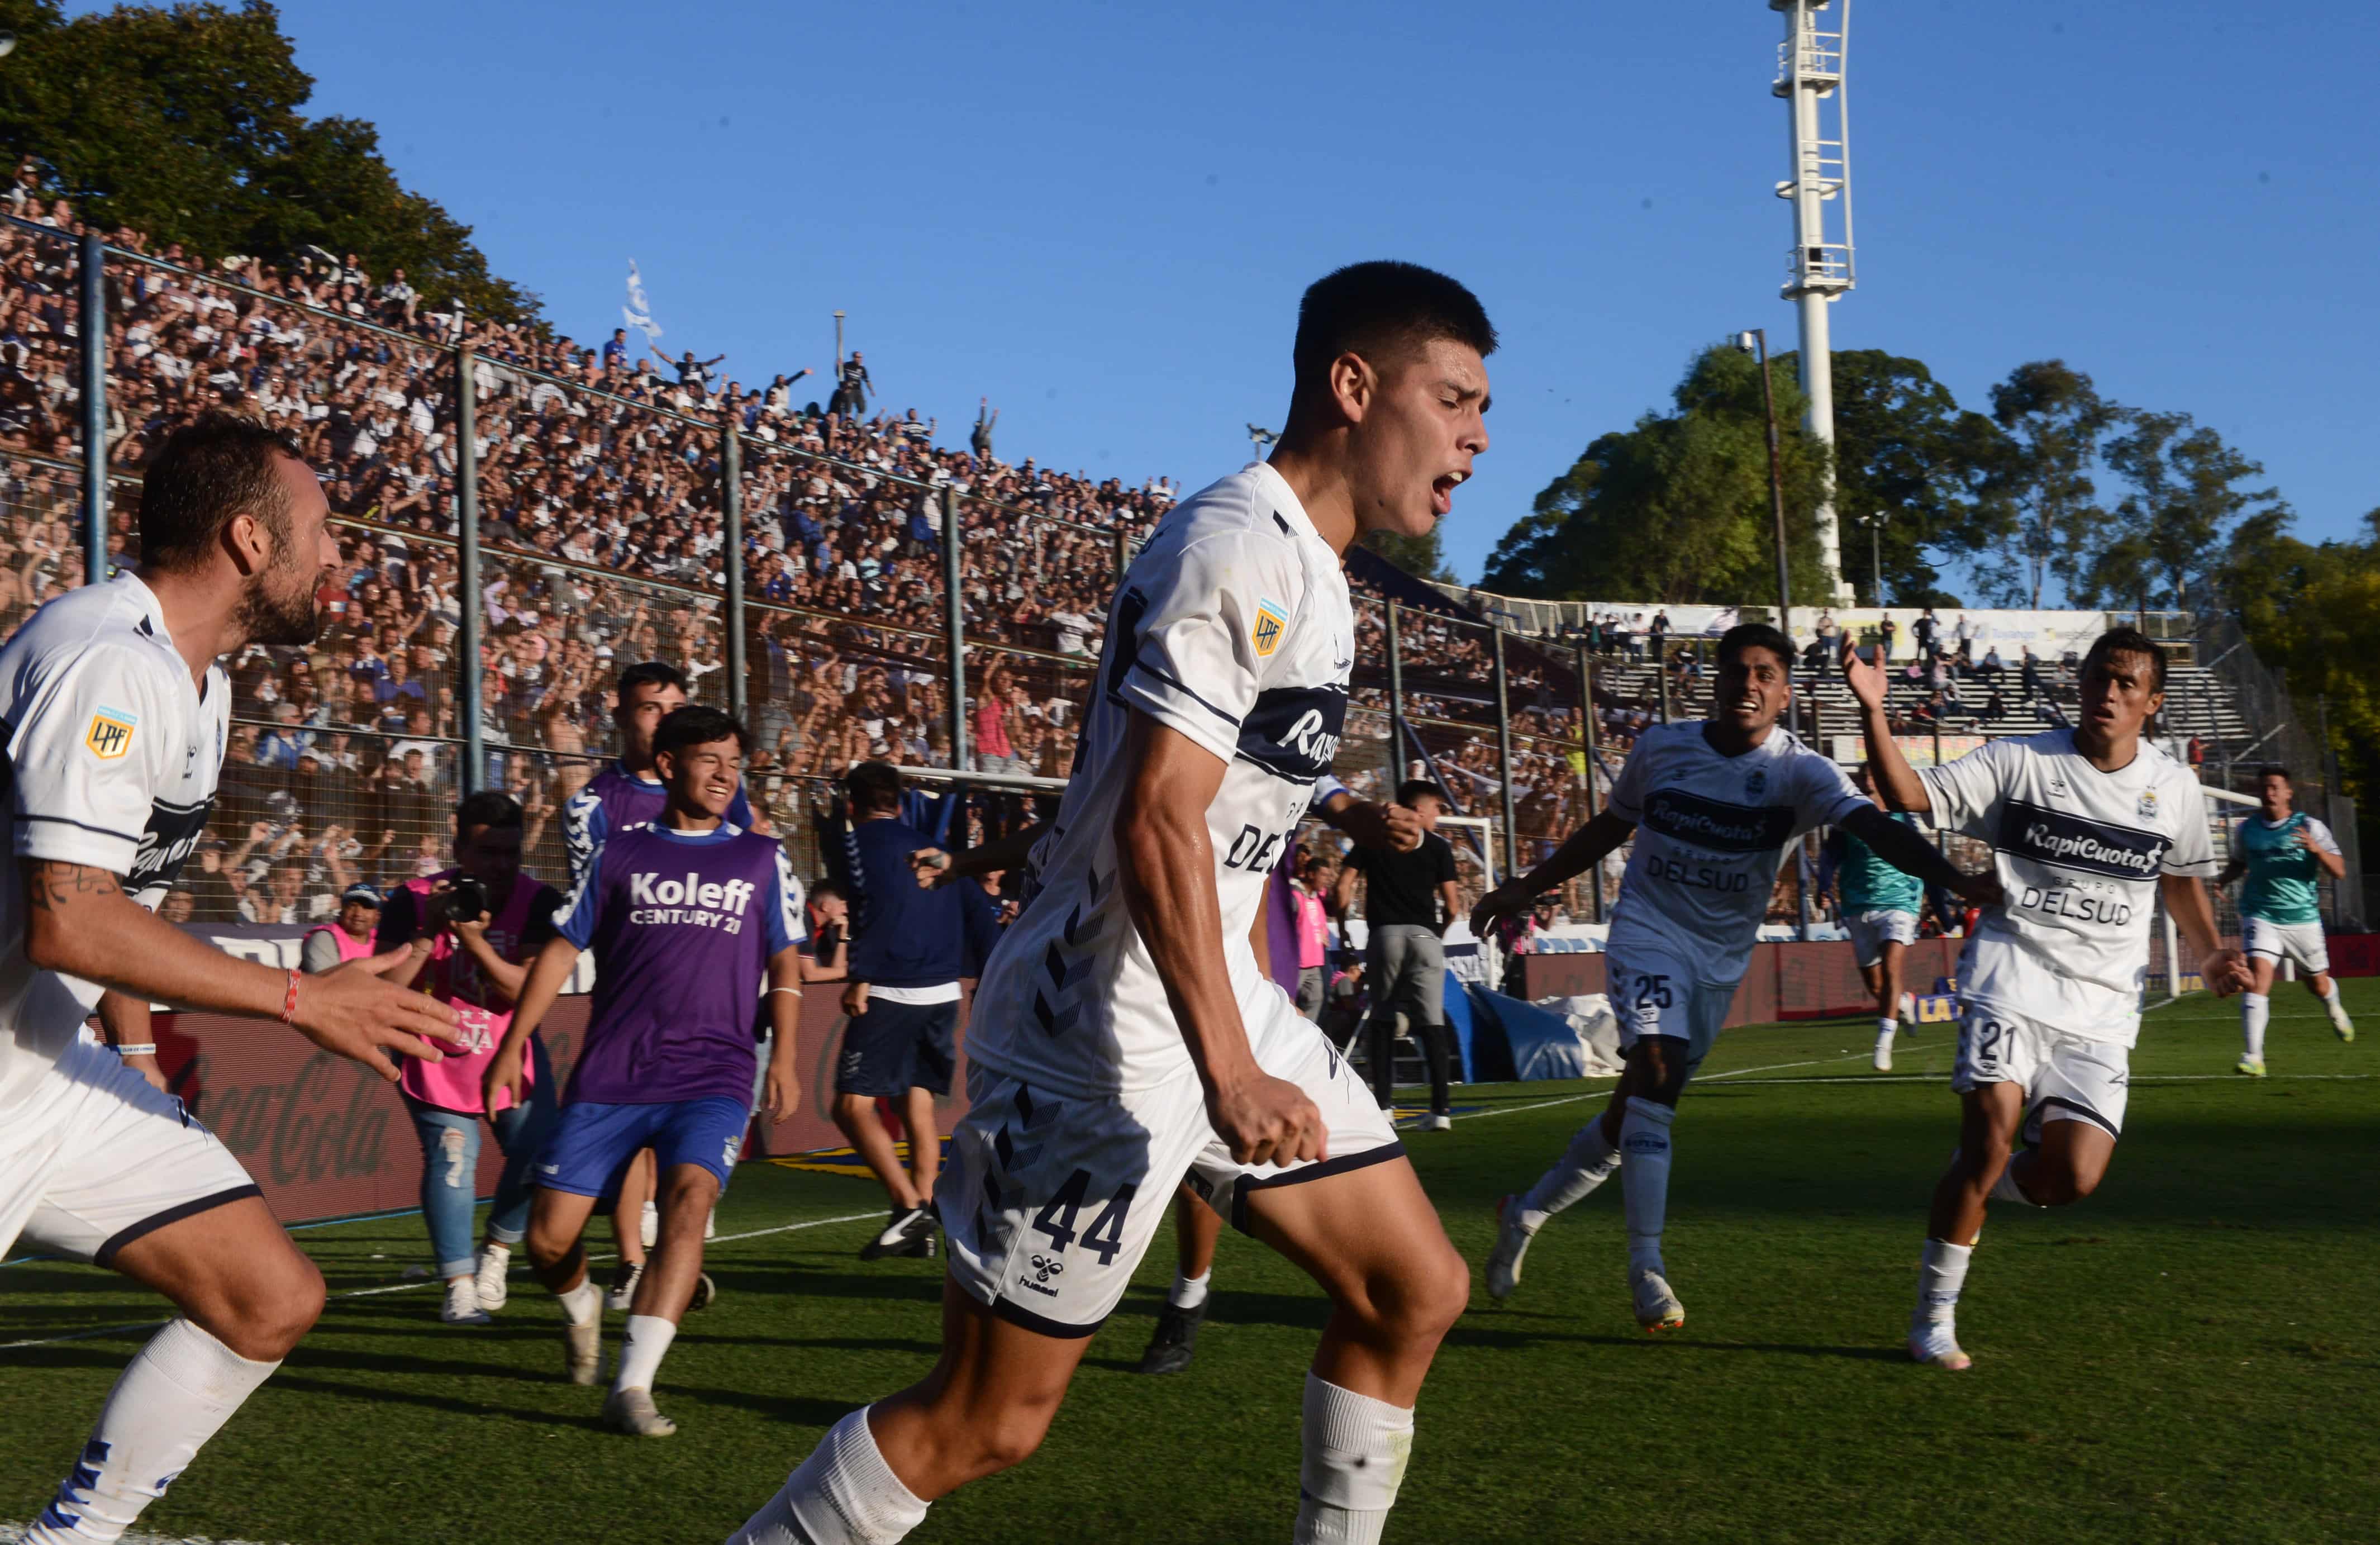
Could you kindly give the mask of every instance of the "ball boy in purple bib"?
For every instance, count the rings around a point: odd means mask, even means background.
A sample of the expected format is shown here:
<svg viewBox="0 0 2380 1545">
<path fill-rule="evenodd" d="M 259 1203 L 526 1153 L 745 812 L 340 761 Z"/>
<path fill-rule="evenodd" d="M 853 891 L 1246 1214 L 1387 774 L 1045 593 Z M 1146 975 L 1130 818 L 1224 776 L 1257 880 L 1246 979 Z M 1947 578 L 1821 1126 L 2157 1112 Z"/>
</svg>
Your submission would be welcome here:
<svg viewBox="0 0 2380 1545">
<path fill-rule="evenodd" d="M 552 1135 L 537 1167 L 527 1247 L 536 1273 L 565 1308 L 567 1365 L 574 1382 L 593 1383 L 599 1360 L 601 1292 L 589 1278 L 580 1236 L 598 1201 L 613 1198 L 634 1156 L 650 1147 L 659 1160 L 660 1235 L 656 1254 L 636 1290 L 605 1419 L 625 1433 L 666 1437 L 675 1426 L 653 1407 L 651 1381 L 700 1280 L 704 1225 L 735 1163 L 750 1117 L 757 1056 L 751 1014 L 765 975 L 776 1035 L 765 1088 L 772 1116 L 788 1117 L 799 1102 L 795 1052 L 800 1002 L 798 945 L 805 936 L 803 897 L 779 843 L 725 819 L 737 798 L 748 732 L 720 711 L 690 706 L 673 711 L 654 732 L 655 769 L 667 792 L 659 818 L 609 833 L 589 856 L 525 986 L 512 1029 L 486 1076 L 491 1095 L 519 1080 L 522 1048 L 567 980 L 582 950 L 594 951 L 596 970 L 591 1019 Z"/>
</svg>

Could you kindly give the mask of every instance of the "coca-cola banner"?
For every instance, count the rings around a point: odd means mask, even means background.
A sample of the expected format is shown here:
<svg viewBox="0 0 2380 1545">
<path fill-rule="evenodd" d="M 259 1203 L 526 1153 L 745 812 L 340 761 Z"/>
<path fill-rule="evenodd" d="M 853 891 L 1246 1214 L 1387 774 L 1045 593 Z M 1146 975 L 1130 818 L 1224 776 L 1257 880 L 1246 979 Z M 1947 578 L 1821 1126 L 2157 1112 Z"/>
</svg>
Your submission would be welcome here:
<svg viewBox="0 0 2380 1545">
<path fill-rule="evenodd" d="M 322 1051 L 279 1023 L 210 1014 L 158 1012 L 153 1018 L 161 1064 L 173 1089 L 240 1159 L 283 1222 L 294 1223 L 405 1209 L 418 1205 L 423 1165 L 411 1118 L 395 1087 L 369 1069 Z M 802 1081 L 802 1109 L 791 1122 L 756 1125 L 754 1153 L 784 1154 L 844 1146 L 826 1110 L 844 1028 L 839 984 L 818 984 L 806 993 L 795 1064 Z M 188 931 L 230 953 L 285 968 L 296 967 L 304 930 L 286 927 L 208 925 Z M 585 995 L 572 995 L 558 1002 L 540 1028 L 558 1078 L 565 1083 L 581 1047 L 590 1003 Z M 491 1136 L 481 1146 L 478 1194 L 491 1194 L 503 1158 Z M 944 1132 L 965 1109 L 963 1062 L 941 1123 Z M 584 955 L 580 976 L 592 979 Z"/>
</svg>

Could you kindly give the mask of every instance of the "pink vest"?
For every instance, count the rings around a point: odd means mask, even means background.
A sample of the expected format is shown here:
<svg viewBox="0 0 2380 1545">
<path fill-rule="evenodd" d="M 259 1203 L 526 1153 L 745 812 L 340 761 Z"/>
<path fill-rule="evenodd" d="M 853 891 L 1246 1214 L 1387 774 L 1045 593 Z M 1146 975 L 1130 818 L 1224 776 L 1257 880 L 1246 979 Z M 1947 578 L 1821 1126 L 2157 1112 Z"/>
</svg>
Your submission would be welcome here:
<svg viewBox="0 0 2380 1545">
<path fill-rule="evenodd" d="M 513 1017 L 513 1009 L 485 1006 L 489 992 L 477 964 L 449 933 L 440 933 L 415 983 L 424 991 L 455 1008 L 462 1044 L 444 1048 L 443 1060 L 434 1064 L 409 1058 L 403 1063 L 400 1087 L 418 1100 L 443 1109 L 468 1113 L 483 1113 L 482 1079 L 487 1065 L 507 1032 Z M 516 956 L 529 918 L 531 904 L 542 887 L 524 875 L 516 881 L 511 896 L 489 927 L 488 941 L 507 960 Z M 451 869 L 407 882 L 404 888 L 414 895 L 417 919 L 425 915 L 432 886 L 459 873 Z M 533 1059 L 524 1057 L 524 1082 L 533 1078 Z M 511 1107 L 509 1092 L 498 1096 L 497 1113 Z"/>
<path fill-rule="evenodd" d="M 308 931 L 303 938 L 310 939 L 316 933 L 327 933 L 332 936 L 338 950 L 342 963 L 368 956 L 374 953 L 372 937 L 356 940 L 334 923 Z"/>
<path fill-rule="evenodd" d="M 1299 948 L 1299 965 L 1301 968 L 1320 967 L 1326 962 L 1329 933 L 1326 909 L 1320 895 L 1297 889 L 1293 893 Z"/>
</svg>

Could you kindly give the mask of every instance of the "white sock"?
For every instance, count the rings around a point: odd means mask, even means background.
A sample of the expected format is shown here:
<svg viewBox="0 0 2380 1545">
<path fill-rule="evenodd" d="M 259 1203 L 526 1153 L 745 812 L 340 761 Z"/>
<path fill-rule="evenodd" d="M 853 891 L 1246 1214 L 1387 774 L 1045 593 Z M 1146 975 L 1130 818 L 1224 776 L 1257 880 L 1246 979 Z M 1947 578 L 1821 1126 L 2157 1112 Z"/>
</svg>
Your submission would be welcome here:
<svg viewBox="0 0 2380 1545">
<path fill-rule="evenodd" d="M 569 1323 L 575 1326 L 587 1324 L 601 1315 L 603 1300 L 603 1292 L 594 1284 L 591 1275 L 583 1276 L 579 1286 L 558 1293 L 556 1296 Z"/>
<path fill-rule="evenodd" d="M 1414 1412 L 1331 1384 L 1308 1371 L 1305 1390 L 1300 1505 L 1293 1538 L 1296 1545 L 1378 1545 L 1409 1461 L 1414 1435 Z"/>
<path fill-rule="evenodd" d="M 2262 1061 L 2270 1012 L 2269 995 L 2250 992 L 2242 994 L 2242 1023 L 2245 1043 L 2245 1055 L 2251 1059 Z"/>
<path fill-rule="evenodd" d="M 237 1409 L 281 1364 L 243 1358 L 188 1319 L 176 1319 L 165 1326 L 129 1364 L 112 1390 L 78 1464 L 25 1538 L 29 1545 L 73 1545 L 119 1539 L 150 1501 L 162 1495 Z"/>
<path fill-rule="evenodd" d="M 1880 1017 L 1878 1021 L 1879 1028 L 1879 1040 L 1889 1040 L 1898 1032 L 1899 1025 L 1897 1018 Z"/>
<path fill-rule="evenodd" d="M 1199 1308 L 1207 1299 L 1211 1275 L 1211 1269 L 1194 1278 L 1178 1274 L 1169 1297 L 1169 1304 L 1174 1308 L 1186 1310 Z"/>
<path fill-rule="evenodd" d="M 1598 1115 L 1574 1133 L 1561 1160 L 1545 1173 L 1521 1201 L 1521 1223 L 1533 1234 L 1550 1215 L 1572 1206 L 1597 1189 L 1621 1163 L 1621 1152 L 1605 1138 L 1602 1116 Z"/>
<path fill-rule="evenodd" d="M 864 1407 L 844 1417 L 790 1477 L 777 1494 L 732 1536 L 727 1545 L 893 1545 L 924 1520 L 929 1504 L 909 1491 L 889 1467 L 876 1443 Z"/>
<path fill-rule="evenodd" d="M 1955 1309 L 1974 1247 L 1929 1238 L 1925 1247 L 1917 1307 L 1912 1318 L 1912 1332 L 1928 1324 L 1949 1324 L 1954 1320 Z"/>
<path fill-rule="evenodd" d="M 614 1392 L 634 1389 L 650 1390 L 662 1361 L 677 1332 L 677 1324 L 662 1317 L 630 1313 L 627 1319 L 613 1386 Z"/>
<path fill-rule="evenodd" d="M 1621 1147 L 1626 1158 L 1622 1180 L 1631 1268 L 1664 1271 L 1660 1245 L 1665 1224 L 1666 1198 L 1671 1163 L 1670 1128 L 1676 1110 L 1647 1099 L 1633 1096 L 1628 1101 L 1621 1130 Z"/>
</svg>

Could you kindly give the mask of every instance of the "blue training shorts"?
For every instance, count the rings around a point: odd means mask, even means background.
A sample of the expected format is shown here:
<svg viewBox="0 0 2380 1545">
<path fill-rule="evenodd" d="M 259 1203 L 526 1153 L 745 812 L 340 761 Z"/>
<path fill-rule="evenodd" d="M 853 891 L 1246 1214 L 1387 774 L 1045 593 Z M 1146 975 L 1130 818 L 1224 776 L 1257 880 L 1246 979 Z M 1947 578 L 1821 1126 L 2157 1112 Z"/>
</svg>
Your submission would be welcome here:
<svg viewBox="0 0 2380 1545">
<path fill-rule="evenodd" d="M 956 1000 L 932 1004 L 910 1004 L 871 998 L 865 1014 L 848 1017 L 834 1082 L 837 1094 L 898 1098 L 914 1087 L 940 1096 L 949 1093 L 953 1071 L 959 1004 Z"/>
<path fill-rule="evenodd" d="M 609 1200 L 616 1198 L 627 1166 L 640 1150 L 652 1148 L 662 1175 L 676 1164 L 694 1163 L 712 1172 L 723 1191 L 744 1145 L 751 1113 L 747 1103 L 724 1095 L 672 1102 L 642 1103 L 573 1102 L 565 1106 L 535 1169 L 535 1184 L 554 1190 Z"/>
</svg>

